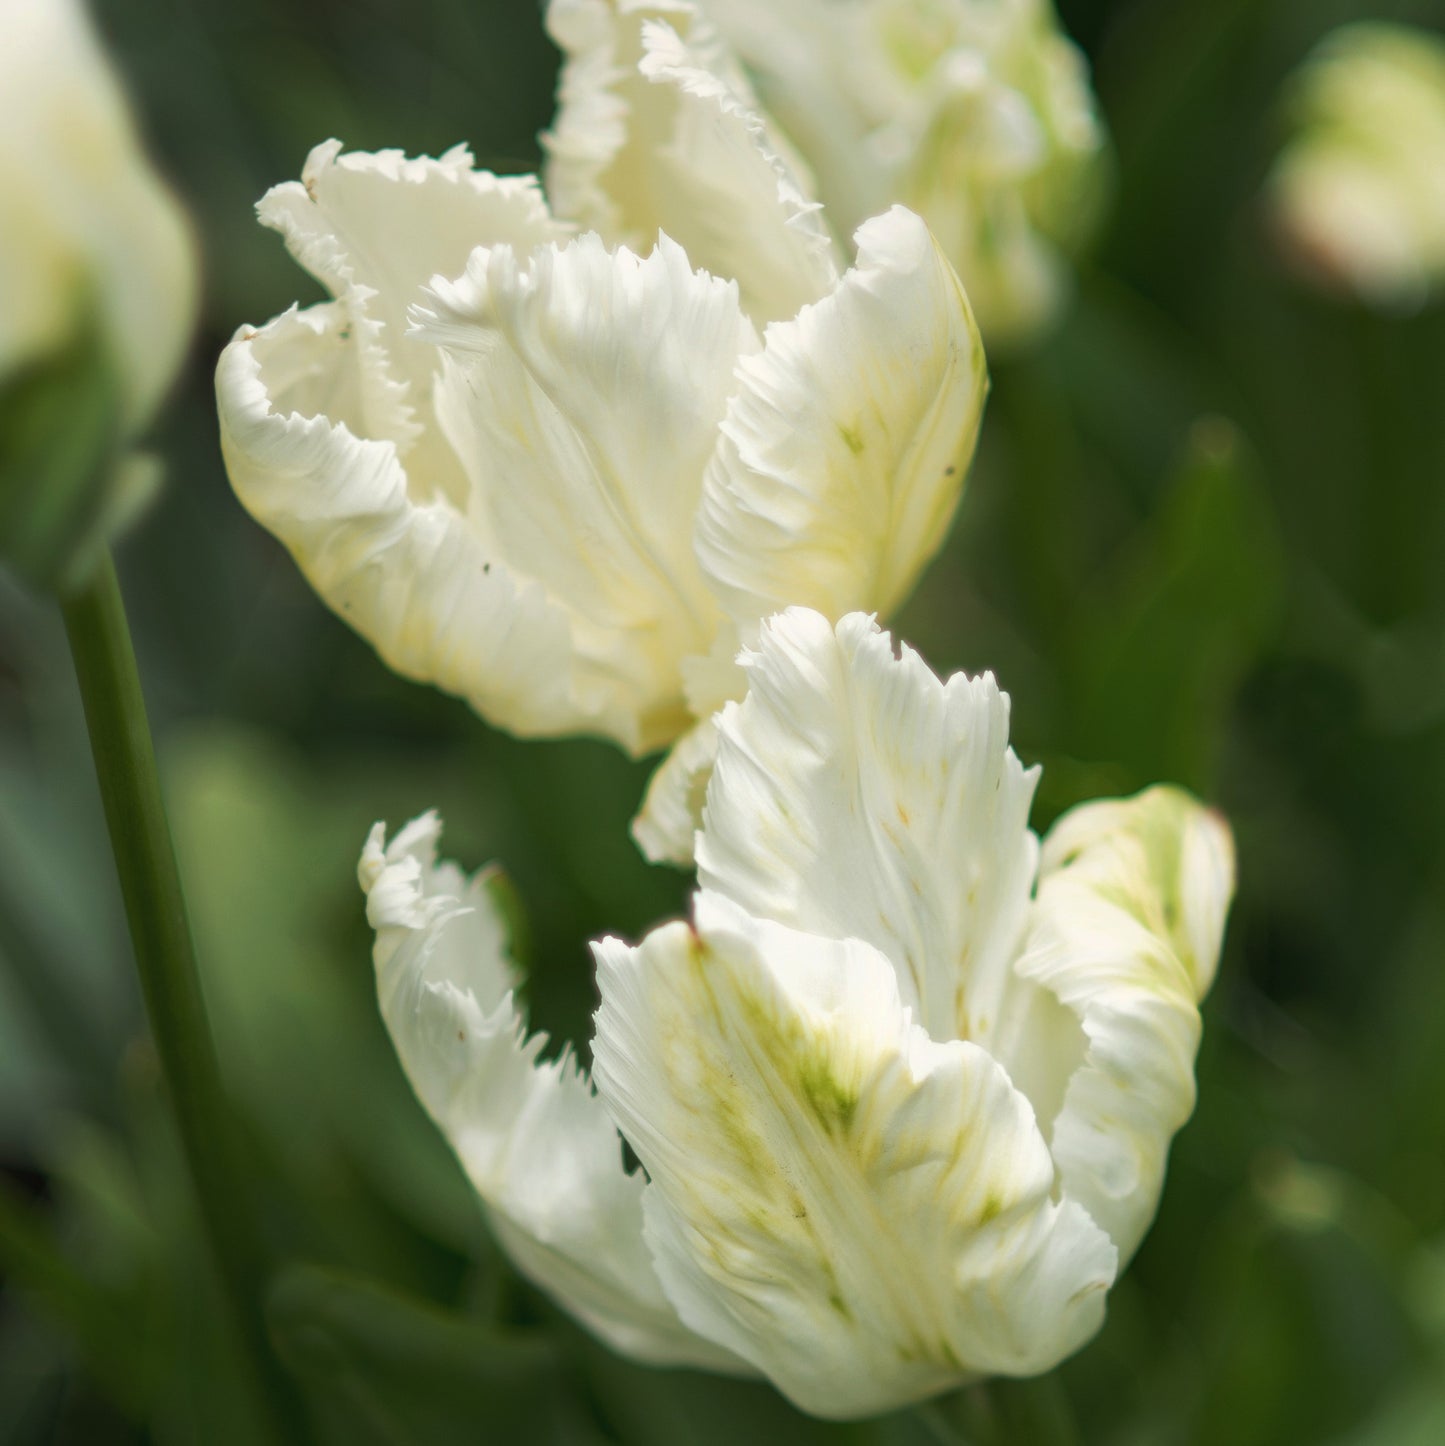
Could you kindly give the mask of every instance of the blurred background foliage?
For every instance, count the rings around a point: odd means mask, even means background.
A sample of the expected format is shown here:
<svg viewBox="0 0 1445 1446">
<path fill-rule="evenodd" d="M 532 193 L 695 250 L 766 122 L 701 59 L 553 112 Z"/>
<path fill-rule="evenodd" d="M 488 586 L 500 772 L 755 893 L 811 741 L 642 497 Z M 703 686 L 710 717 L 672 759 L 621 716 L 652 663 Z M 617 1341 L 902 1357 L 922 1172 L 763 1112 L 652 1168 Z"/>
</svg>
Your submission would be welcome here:
<svg viewBox="0 0 1445 1446">
<path fill-rule="evenodd" d="M 557 63 L 528 0 L 105 0 L 96 7 L 163 163 L 187 199 L 205 243 L 207 301 L 189 372 L 155 439 L 170 473 L 164 499 L 120 554 L 221 1055 L 280 1275 L 267 1287 L 269 1325 L 320 1442 L 535 1442 L 685 1446 L 738 1441 L 919 1446 L 956 1427 L 978 1440 L 1127 1446 L 1436 1446 L 1445 1426 L 1445 306 L 1388 319 L 1307 292 L 1275 261 L 1258 210 L 1258 187 L 1280 139 L 1280 82 L 1326 29 L 1365 14 L 1445 27 L 1441 4 L 1267 0 L 1063 0 L 1063 20 L 1088 52 L 1117 149 L 1114 205 L 1060 331 L 1029 357 L 997 359 L 984 439 L 953 537 L 896 626 L 939 668 L 994 669 L 1013 696 L 1016 748 L 1045 767 L 1035 827 L 1078 799 L 1174 778 L 1225 808 L 1238 834 L 1241 884 L 1221 976 L 1207 1007 L 1198 1114 L 1177 1141 L 1161 1214 L 1095 1342 L 1046 1381 L 969 1391 L 928 1415 L 829 1428 L 797 1416 L 767 1388 L 632 1367 L 592 1343 L 501 1264 L 453 1160 L 409 1094 L 377 1018 L 355 862 L 368 825 L 442 807 L 450 853 L 470 866 L 503 857 L 529 910 L 532 1016 L 559 1039 L 587 1040 L 593 1000 L 585 941 L 608 930 L 631 936 L 684 905 L 686 877 L 644 865 L 625 832 L 648 772 L 601 743 L 521 744 L 490 730 L 451 700 L 396 679 L 313 597 L 283 553 L 231 498 L 217 452 L 210 369 L 228 334 L 314 292 L 250 207 L 322 138 L 434 154 L 463 138 L 496 170 L 534 168 Z M 63 633 L 50 608 L 0 582 L 0 1271 L 0 1441 L 246 1443 L 260 1439 L 205 1255 L 140 1012 Z"/>
</svg>

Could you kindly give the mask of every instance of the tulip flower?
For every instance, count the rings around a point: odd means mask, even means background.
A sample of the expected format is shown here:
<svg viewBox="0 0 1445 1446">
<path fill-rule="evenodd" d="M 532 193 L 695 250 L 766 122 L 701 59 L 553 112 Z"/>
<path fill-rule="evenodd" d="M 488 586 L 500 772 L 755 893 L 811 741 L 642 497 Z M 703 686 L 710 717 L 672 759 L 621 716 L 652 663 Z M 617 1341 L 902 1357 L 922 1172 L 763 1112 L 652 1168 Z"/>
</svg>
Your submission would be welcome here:
<svg viewBox="0 0 1445 1446">
<path fill-rule="evenodd" d="M 845 1419 L 895 1408 L 980 1375 L 1043 1372 L 1089 1339 L 1102 1321 L 1107 1291 L 1155 1216 L 1170 1140 L 1192 1111 L 1200 1002 L 1215 973 L 1233 880 L 1232 839 L 1222 820 L 1173 788 L 1083 805 L 1058 820 L 1041 845 L 1026 823 L 1038 770 L 1023 768 L 1007 744 L 1008 702 L 991 677 L 939 679 L 863 614 L 833 624 L 807 609 L 774 616 L 744 656 L 747 696 L 723 709 L 697 855 L 700 885 L 689 922 L 664 923 L 634 947 L 612 938 L 596 945 L 599 993 L 591 1084 L 569 1055 L 547 1064 L 516 1003 L 505 928 L 485 871 L 471 879 L 435 858 L 440 823 L 430 814 L 386 842 L 378 824 L 361 859 L 383 1015 L 414 1090 L 452 1145 L 517 1268 L 625 1354 L 762 1374 L 806 1412 Z M 643 1167 L 628 1173 L 622 1140 Z"/>
<path fill-rule="evenodd" d="M 1384 310 L 1416 309 L 1445 279 L 1445 44 L 1439 36 L 1404 25 L 1371 22 L 1348 25 L 1328 34 L 1291 82 L 1288 104 L 1294 131 L 1276 164 L 1266 188 L 1270 214 L 1285 255 L 1310 280 Z"/>
<path fill-rule="evenodd" d="M 6 198 L 0 214 L 0 556 L 37 582 L 70 581 L 136 507 L 146 470 L 119 462 L 124 447 L 148 425 L 182 358 L 195 308 L 195 257 L 187 220 L 143 152 L 126 100 L 77 0 L 0 0 L 0 181 Z"/>
<path fill-rule="evenodd" d="M 894 202 L 923 215 L 965 284 L 989 347 L 1025 341 L 1048 324 L 1067 293 L 1069 253 L 1086 235 L 1100 199 L 1104 142 L 1083 58 L 1061 30 L 1049 0 L 726 0 L 694 5 L 684 0 L 551 0 L 548 28 L 564 54 L 558 114 L 550 139 L 549 189 L 608 237 L 628 238 L 661 223 L 699 259 L 675 217 L 690 205 L 706 227 L 719 210 L 700 195 L 727 174 L 702 137 L 709 134 L 697 89 L 677 80 L 666 37 L 682 31 L 716 74 L 743 60 L 759 98 L 750 101 L 769 152 L 780 158 L 796 201 L 816 196 L 842 234 Z M 749 247 L 743 220 L 711 231 L 747 292 L 750 276 L 766 289 L 787 261 L 800 262 L 817 221 L 794 215 L 791 246 L 758 232 Z"/>
<path fill-rule="evenodd" d="M 858 607 L 888 612 L 904 598 L 947 531 L 977 434 L 987 384 L 981 344 L 963 290 L 920 219 L 897 207 L 859 227 L 853 268 L 813 276 L 820 294 L 759 334 L 733 279 L 705 272 L 665 233 L 645 256 L 587 234 L 571 238 L 530 178 L 501 178 L 475 168 L 463 148 L 436 160 L 350 153 L 331 142 L 312 153 L 301 182 L 275 187 L 259 212 L 335 299 L 239 332 L 220 360 L 217 381 L 223 451 L 239 499 L 288 547 L 318 593 L 401 673 L 464 697 L 486 719 L 521 736 L 601 733 L 635 755 L 690 736 L 657 788 L 656 853 L 688 854 L 694 824 L 689 800 L 709 766 L 711 713 L 742 686 L 732 659 L 763 617 L 796 602 L 838 617 Z M 775 189 L 757 204 L 769 215 L 780 205 Z M 751 159 L 776 180 L 765 152 Z"/>
</svg>

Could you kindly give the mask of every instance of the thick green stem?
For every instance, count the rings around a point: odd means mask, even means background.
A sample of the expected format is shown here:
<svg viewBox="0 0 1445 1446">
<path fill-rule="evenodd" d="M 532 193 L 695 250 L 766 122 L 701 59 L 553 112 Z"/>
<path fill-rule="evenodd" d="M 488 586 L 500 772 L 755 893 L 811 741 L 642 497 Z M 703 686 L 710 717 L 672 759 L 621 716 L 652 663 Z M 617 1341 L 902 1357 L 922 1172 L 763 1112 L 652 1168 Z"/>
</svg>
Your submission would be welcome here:
<svg viewBox="0 0 1445 1446">
<path fill-rule="evenodd" d="M 914 1408 L 917 1421 L 943 1446 L 1014 1446 L 1014 1442 L 1035 1446 L 1078 1446 L 1080 1439 L 1066 1395 L 1055 1372 L 1043 1376 L 1025 1381 L 996 1379 L 965 1388 L 951 1396 L 923 1403 Z"/>
<path fill-rule="evenodd" d="M 137 668 L 118 580 L 107 553 L 86 585 L 62 604 L 143 995 L 203 1223 L 224 1288 L 255 1371 L 276 1440 L 290 1439 L 292 1412 L 285 1383 L 269 1347 L 260 1305 L 266 1263 L 244 1174 L 236 1163 L 234 1120 L 225 1093 L 203 1003 L 199 976 Z"/>
</svg>

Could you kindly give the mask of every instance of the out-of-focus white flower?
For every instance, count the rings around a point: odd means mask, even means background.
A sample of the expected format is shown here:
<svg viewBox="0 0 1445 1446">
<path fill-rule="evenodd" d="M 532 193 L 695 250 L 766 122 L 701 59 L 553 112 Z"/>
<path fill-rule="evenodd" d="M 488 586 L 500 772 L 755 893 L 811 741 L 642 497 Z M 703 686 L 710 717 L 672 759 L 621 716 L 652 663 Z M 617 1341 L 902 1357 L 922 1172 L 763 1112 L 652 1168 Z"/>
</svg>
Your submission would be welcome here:
<svg viewBox="0 0 1445 1446">
<path fill-rule="evenodd" d="M 987 383 L 981 345 L 962 287 L 919 219 L 898 207 L 860 227 L 853 269 L 810 272 L 811 298 L 760 336 L 731 279 L 706 273 L 666 234 L 645 258 L 588 234 L 570 240 L 532 180 L 478 172 L 463 148 L 436 160 L 352 154 L 329 142 L 312 153 L 301 181 L 274 188 L 259 213 L 336 299 L 237 333 L 217 370 L 222 443 L 233 486 L 250 512 L 286 544 L 318 592 L 400 672 L 463 696 L 487 719 L 522 736 L 603 733 L 634 753 L 671 743 L 741 687 L 732 657 L 765 615 L 796 601 L 839 617 L 852 608 L 894 608 L 945 536 L 976 437 Z M 689 765 L 705 771 L 705 736 L 688 745 Z M 782 205 L 775 190 L 759 202 L 764 221 Z M 691 815 L 675 829 L 686 852 Z M 765 154 L 748 154 L 772 176 Z"/>
<path fill-rule="evenodd" d="M 1042 1372 L 1087 1340 L 1102 1320 L 1106 1292 L 1155 1215 L 1170 1139 L 1192 1111 L 1200 1001 L 1216 968 L 1233 880 L 1232 840 L 1224 822 L 1173 788 L 1078 807 L 1039 844 L 1026 823 L 1038 770 L 1025 770 L 1007 745 L 1008 702 L 991 677 L 939 679 L 861 614 L 837 624 L 798 608 L 770 620 L 746 658 L 748 695 L 724 709 L 698 854 L 700 886 L 690 923 L 663 924 L 635 948 L 611 938 L 596 946 L 601 998 L 593 1050 L 596 1096 L 570 1061 L 539 1067 L 513 1002 L 504 931 L 485 884 L 435 860 L 436 817 L 408 826 L 387 847 L 378 826 L 362 859 L 383 1014 L 415 1090 L 453 1145 L 519 1269 L 624 1352 L 764 1374 L 803 1409 L 833 1418 L 871 1414 L 918 1399 L 978 1374 Z M 617 1130 L 646 1169 L 626 1174 Z"/>
<path fill-rule="evenodd" d="M 814 194 L 841 235 L 894 202 L 922 214 L 962 278 L 989 346 L 1024 339 L 1052 318 L 1067 287 L 1067 253 L 1087 232 L 1098 209 L 1103 139 L 1082 56 L 1061 31 L 1049 0 L 720 0 L 704 6 L 670 0 L 551 0 L 548 25 L 565 54 L 548 185 L 605 235 L 648 234 L 659 222 L 709 265 L 676 226 L 690 209 L 693 230 L 708 228 L 743 286 L 770 292 L 780 272 L 804 270 L 819 222 L 797 203 Z M 768 118 L 756 122 L 795 200 L 790 242 L 747 229 L 740 208 L 716 205 L 718 190 L 737 190 L 719 153 L 728 131 L 705 113 L 706 84 L 648 41 L 658 16 L 689 35 L 715 75 L 731 63 L 712 26 L 747 65 Z"/>
<path fill-rule="evenodd" d="M 0 0 L 0 291 L 0 385 L 27 366 L 66 348 L 84 331 L 94 327 L 92 339 L 108 350 L 128 431 L 136 431 L 149 419 L 175 372 L 187 340 L 195 306 L 195 257 L 184 213 L 145 157 L 121 91 L 77 0 Z"/>
<path fill-rule="evenodd" d="M 1445 280 L 1445 40 L 1407 26 L 1372 22 L 1349 25 L 1330 33 L 1306 61 L 1291 83 L 1288 104 L 1294 134 L 1276 163 L 1267 187 L 1271 214 L 1286 255 L 1311 279 L 1385 309 L 1412 309 Z"/>
<path fill-rule="evenodd" d="M 105 545 L 137 514 L 154 491 L 159 469 L 127 451 L 150 421 L 181 360 L 195 309 L 196 269 L 192 239 L 182 209 L 153 170 L 141 148 L 126 101 L 77 0 L 0 0 L 0 312 L 0 560 L 34 585 L 65 590 L 78 586 Z"/>
</svg>

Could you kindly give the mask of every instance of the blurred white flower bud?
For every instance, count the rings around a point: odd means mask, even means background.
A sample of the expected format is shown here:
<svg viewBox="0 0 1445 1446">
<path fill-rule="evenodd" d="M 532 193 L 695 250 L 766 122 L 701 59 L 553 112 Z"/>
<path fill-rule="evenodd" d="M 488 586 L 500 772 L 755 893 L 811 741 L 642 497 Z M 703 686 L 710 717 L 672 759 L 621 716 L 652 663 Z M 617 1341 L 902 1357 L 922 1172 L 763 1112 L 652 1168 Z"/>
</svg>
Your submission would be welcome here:
<svg viewBox="0 0 1445 1446">
<path fill-rule="evenodd" d="M 1267 196 L 1272 223 L 1286 258 L 1308 279 L 1380 309 L 1408 311 L 1421 305 L 1445 277 L 1445 39 L 1407 26 L 1373 22 L 1349 25 L 1330 33 L 1307 59 L 1290 84 L 1286 102 L 1293 131 L 1269 178 Z"/>
<path fill-rule="evenodd" d="M 147 161 L 122 92 L 76 0 L 0 0 L 0 312 L 0 556 L 36 581 L 53 582 L 74 575 L 78 564 L 134 509 L 145 472 L 122 461 L 126 443 L 147 425 L 180 363 L 195 312 L 196 268 L 192 239 L 182 209 Z"/>
</svg>

